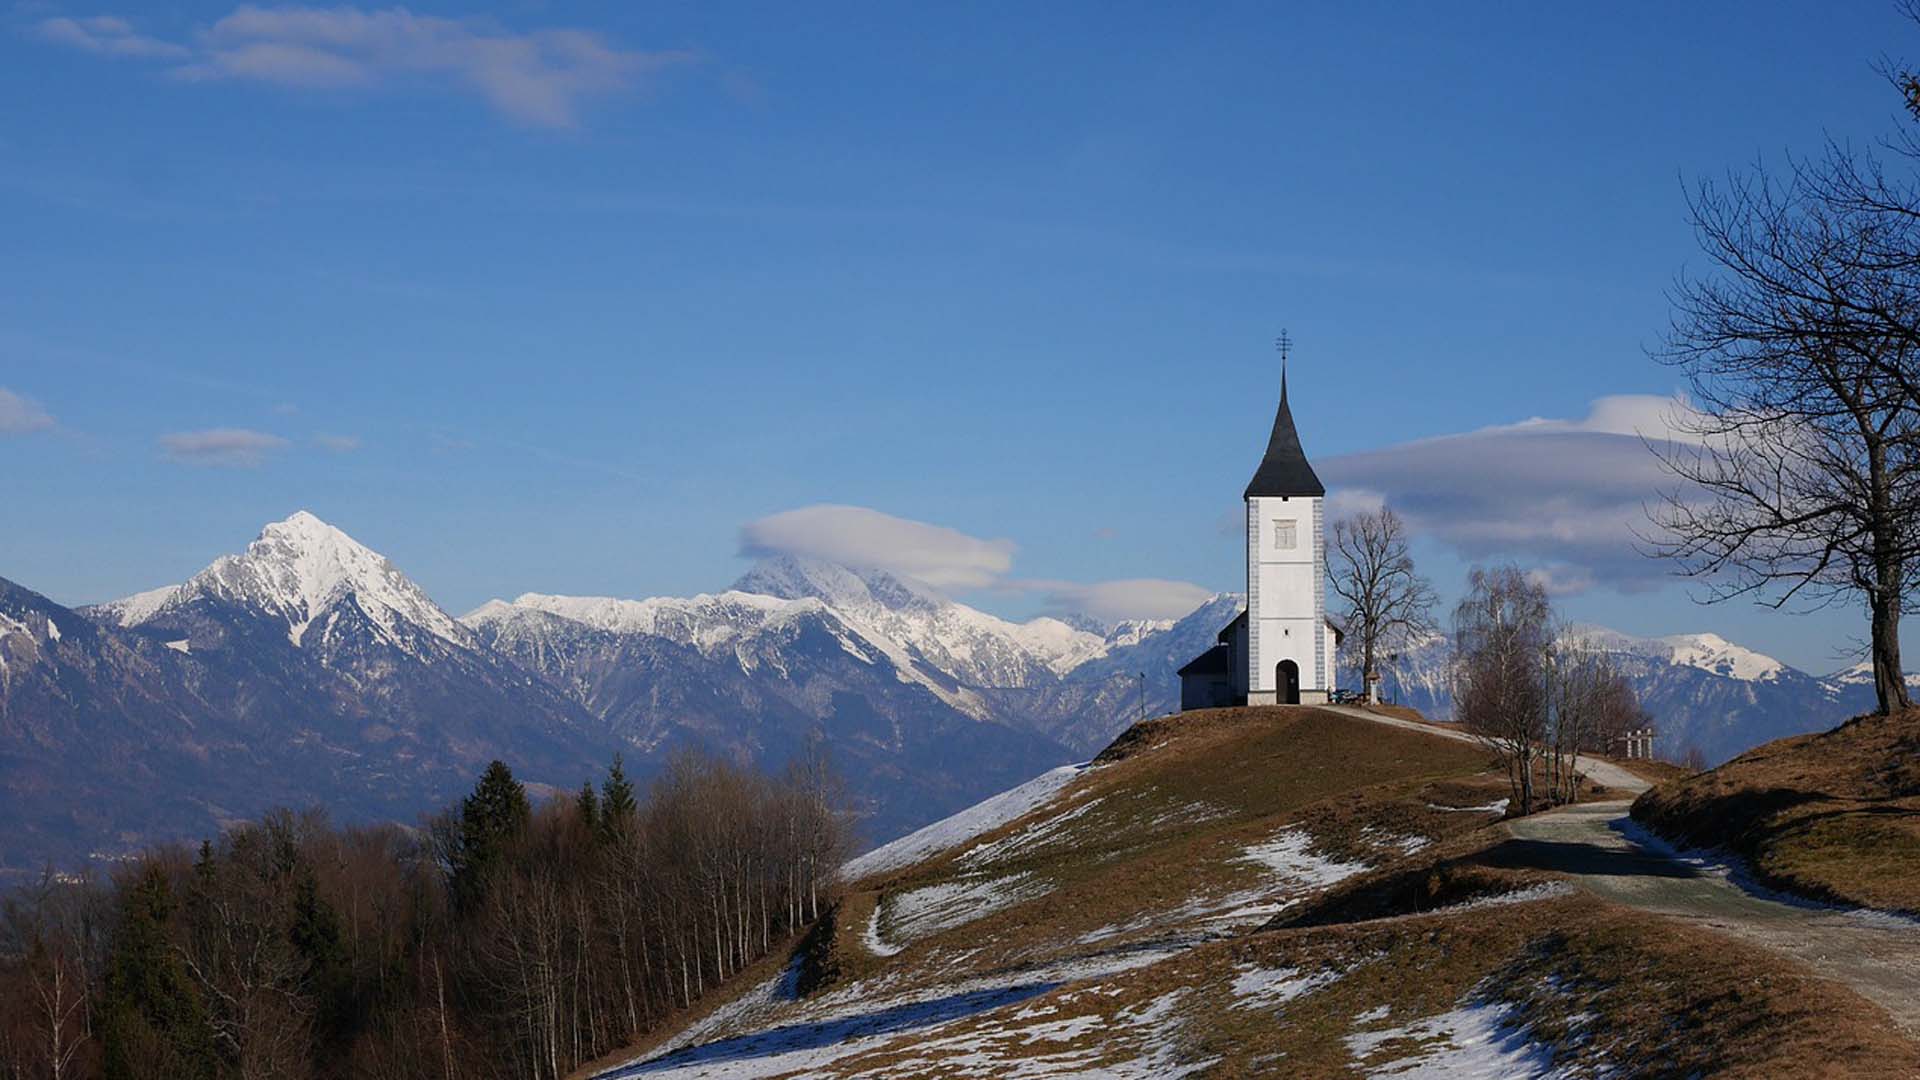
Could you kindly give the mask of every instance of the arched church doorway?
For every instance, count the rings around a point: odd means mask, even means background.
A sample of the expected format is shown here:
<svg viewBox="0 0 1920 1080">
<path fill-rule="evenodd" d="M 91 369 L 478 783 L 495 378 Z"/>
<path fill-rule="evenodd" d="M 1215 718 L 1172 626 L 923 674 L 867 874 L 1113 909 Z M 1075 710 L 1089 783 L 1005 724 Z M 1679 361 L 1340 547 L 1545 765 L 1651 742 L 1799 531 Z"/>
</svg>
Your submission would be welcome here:
<svg viewBox="0 0 1920 1080">
<path fill-rule="evenodd" d="M 1277 667 L 1277 681 L 1278 701 L 1283 704 L 1296 705 L 1300 703 L 1300 686 L 1299 669 L 1297 663 L 1290 659 L 1280 661 Z"/>
</svg>

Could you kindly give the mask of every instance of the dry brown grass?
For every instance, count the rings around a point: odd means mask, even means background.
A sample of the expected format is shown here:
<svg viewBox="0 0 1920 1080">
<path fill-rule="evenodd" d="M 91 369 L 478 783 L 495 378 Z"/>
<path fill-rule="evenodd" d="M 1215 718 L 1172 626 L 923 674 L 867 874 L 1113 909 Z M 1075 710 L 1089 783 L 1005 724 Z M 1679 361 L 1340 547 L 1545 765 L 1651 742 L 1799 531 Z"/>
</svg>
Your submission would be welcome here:
<svg viewBox="0 0 1920 1080">
<path fill-rule="evenodd" d="M 1356 1061 L 1350 1036 L 1401 1027 L 1471 1002 L 1505 1005 L 1511 1022 L 1563 1066 L 1585 1066 L 1608 1075 L 1753 1080 L 1784 1077 L 1889 1078 L 1920 1075 L 1920 1051 L 1853 995 L 1764 953 L 1679 924 L 1638 916 L 1582 896 L 1511 907 L 1265 933 L 1202 945 L 1176 957 L 1092 984 L 1071 984 L 1020 1004 L 1024 1013 L 1075 1032 L 1065 1037 L 1027 1038 L 1000 1013 L 983 1014 L 941 1029 L 942 1042 L 995 1041 L 1001 1054 L 1083 1052 L 1109 1064 L 1135 1057 L 1146 1040 L 1169 1043 L 1180 1062 L 1208 1062 L 1207 1077 L 1354 1077 L 1425 1048 L 1401 1038 Z M 831 1075 L 943 1076 L 942 1062 L 913 1040 L 903 1040 L 837 1062 Z M 1235 994 L 1234 979 L 1258 970 L 1335 974 L 1330 981 L 1283 1004 L 1252 1004 Z M 1146 1034 L 1129 1021 L 1159 1006 L 1160 1016 Z"/>
<path fill-rule="evenodd" d="M 1829 732 L 1786 739 L 1764 745 L 1716 769 L 1660 785 L 1635 802 L 1633 815 L 1659 832 L 1687 845 L 1724 847 L 1742 855 L 1767 884 L 1814 897 L 1877 908 L 1920 913 L 1920 710 L 1892 717 L 1862 717 Z"/>
<path fill-rule="evenodd" d="M 1776 956 L 1700 928 L 1615 907 L 1583 894 L 1490 907 L 1459 906 L 1551 878 L 1499 858 L 1511 838 L 1493 814 L 1437 807 L 1482 807 L 1508 794 L 1506 782 L 1477 747 L 1309 708 L 1267 708 L 1188 714 L 1138 725 L 1053 802 L 953 851 L 854 889 L 807 944 L 809 1002 L 851 1000 L 882 1009 L 903 994 L 936 994 L 972 979 L 1030 978 L 1049 964 L 1179 944 L 1192 947 L 1128 971 L 1067 982 L 1026 999 L 881 1042 L 808 1075 L 944 1076 L 964 1071 L 956 1049 L 1035 1071 L 1044 1055 L 1083 1054 L 1087 1068 L 1133 1061 L 1158 1047 L 1173 1062 L 1209 1062 L 1205 1076 L 1353 1077 L 1424 1048 L 1401 1038 L 1356 1059 L 1351 1036 L 1395 1028 L 1472 1003 L 1496 1003 L 1561 1065 L 1609 1066 L 1613 1075 L 1735 1078 L 1920 1076 L 1920 1053 L 1876 1007 Z M 1256 893 L 1273 878 L 1239 856 L 1283 828 L 1306 830 L 1317 854 L 1375 869 L 1301 901 L 1276 928 L 1224 938 L 1193 920 L 1193 902 Z M 1017 873 L 1048 891 L 877 957 L 863 940 L 878 903 L 913 889 Z M 1284 1004 L 1247 1002 L 1233 984 L 1255 969 L 1339 975 Z M 1412 854 L 1393 848 L 1410 837 L 1428 842 Z"/>
</svg>

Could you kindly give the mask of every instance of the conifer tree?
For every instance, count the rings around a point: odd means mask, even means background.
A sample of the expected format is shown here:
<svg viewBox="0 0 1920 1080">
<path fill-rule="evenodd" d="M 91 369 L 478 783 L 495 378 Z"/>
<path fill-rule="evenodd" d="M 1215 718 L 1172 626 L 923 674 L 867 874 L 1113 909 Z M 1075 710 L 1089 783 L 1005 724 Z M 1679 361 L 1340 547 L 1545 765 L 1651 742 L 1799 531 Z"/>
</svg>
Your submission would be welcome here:
<svg viewBox="0 0 1920 1080">
<path fill-rule="evenodd" d="M 584 783 L 576 798 L 576 803 L 583 827 L 591 833 L 598 833 L 599 799 L 590 780 Z"/>
<path fill-rule="evenodd" d="M 322 1044 L 346 1029 L 351 1020 L 353 987 L 350 959 L 342 939 L 342 926 L 338 914 L 320 893 L 317 879 L 311 869 L 303 867 L 296 882 L 288 931 L 290 941 L 306 964 L 305 988 L 317 1005 L 316 1041 Z"/>
<path fill-rule="evenodd" d="M 603 795 L 600 813 L 603 828 L 608 835 L 624 834 L 631 825 L 637 810 L 637 804 L 632 783 L 625 775 L 621 756 L 616 754 L 603 787 Z"/>
<path fill-rule="evenodd" d="M 495 760 L 488 767 L 472 794 L 463 800 L 459 825 L 459 845 L 451 885 L 455 907 L 464 912 L 471 912 L 484 896 L 493 877 L 503 862 L 509 846 L 523 833 L 531 817 L 531 809 L 525 790 L 502 761 Z"/>
<path fill-rule="evenodd" d="M 177 906 L 163 869 L 149 862 L 123 897 L 101 1000 L 105 1077 L 116 1080 L 162 1075 L 190 1080 L 215 1076 L 218 1067 L 206 1011 L 172 947 L 167 928 Z"/>
</svg>

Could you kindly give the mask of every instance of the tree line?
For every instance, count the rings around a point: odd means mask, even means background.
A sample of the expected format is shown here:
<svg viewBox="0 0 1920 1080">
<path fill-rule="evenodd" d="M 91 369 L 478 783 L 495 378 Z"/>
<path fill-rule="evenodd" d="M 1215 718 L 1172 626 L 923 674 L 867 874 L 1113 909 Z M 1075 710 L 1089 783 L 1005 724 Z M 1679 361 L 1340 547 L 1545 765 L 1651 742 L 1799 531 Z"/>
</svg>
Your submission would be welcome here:
<svg viewBox="0 0 1920 1080">
<path fill-rule="evenodd" d="M 679 756 L 641 794 L 616 760 L 601 783 L 535 803 L 507 766 L 495 761 L 465 798 L 416 830 L 389 824 L 337 827 L 322 812 L 277 811 L 192 849 L 149 850 L 104 879 L 50 873 L 0 903 L 0 1080 L 301 1078 L 352 1077 L 434 1080 L 474 1077 L 557 1078 L 645 1033 L 784 944 L 828 905 L 849 841 L 841 784 L 815 749 L 776 778 L 698 753 Z"/>
</svg>

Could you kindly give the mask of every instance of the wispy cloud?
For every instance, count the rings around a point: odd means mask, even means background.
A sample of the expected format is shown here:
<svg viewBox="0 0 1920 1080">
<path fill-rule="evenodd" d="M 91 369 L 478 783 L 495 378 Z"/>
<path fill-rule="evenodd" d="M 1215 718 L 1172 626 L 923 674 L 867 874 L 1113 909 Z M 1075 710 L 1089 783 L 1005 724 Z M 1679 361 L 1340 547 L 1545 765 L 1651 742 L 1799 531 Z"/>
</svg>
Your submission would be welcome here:
<svg viewBox="0 0 1920 1080">
<path fill-rule="evenodd" d="M 36 31 L 43 39 L 100 55 L 145 58 L 183 59 L 191 55 L 191 51 L 184 46 L 141 34 L 125 19 L 108 15 L 86 17 L 53 17 L 42 20 L 36 26 Z"/>
<path fill-rule="evenodd" d="M 358 436 L 346 435 L 322 434 L 314 437 L 314 443 L 321 448 L 337 454 L 349 453 L 361 449 L 362 441 Z"/>
<path fill-rule="evenodd" d="M 741 528 L 740 550 L 750 557 L 789 553 L 857 567 L 871 567 L 900 573 L 939 588 L 978 588 L 998 583 L 1011 568 L 1016 545 L 1009 539 L 978 539 L 954 529 L 898 517 L 864 507 L 827 504 L 780 512 L 748 523 Z"/>
<path fill-rule="evenodd" d="M 1025 581 L 1009 583 L 1022 589 L 1042 592 L 1049 607 L 1061 610 L 1081 612 L 1103 620 L 1142 619 L 1175 619 L 1189 614 L 1213 597 L 1212 591 L 1193 583 L 1163 579 L 1142 578 L 1105 581 L 1086 584 L 1060 581 Z"/>
<path fill-rule="evenodd" d="M 406 83 L 433 85 L 479 96 L 500 114 L 525 125 L 554 128 L 575 127 L 585 101 L 635 89 L 647 76 L 697 60 L 692 52 L 628 50 L 591 31 L 561 28 L 513 32 L 489 20 L 422 15 L 400 7 L 375 10 L 289 6 L 266 8 L 244 4 L 182 44 L 139 35 L 120 17 L 49 18 L 36 25 L 42 38 L 101 55 L 170 60 L 170 74 L 189 81 L 258 83 L 323 92 L 374 89 Z"/>
<path fill-rule="evenodd" d="M 21 435 L 49 429 L 55 426 L 55 420 L 37 402 L 0 386 L 0 435 Z"/>
<path fill-rule="evenodd" d="M 982 539 L 948 527 L 899 517 L 866 507 L 826 504 L 785 511 L 747 523 L 741 528 L 740 551 L 746 556 L 797 555 L 853 567 L 885 570 L 943 590 L 985 589 L 1007 594 L 1038 596 L 1045 605 L 1056 610 L 1081 612 L 1105 620 L 1136 618 L 1171 618 L 1188 614 L 1211 596 L 1210 591 L 1191 583 L 1146 578 L 1089 583 L 1021 579 L 1011 576 L 1017 545 L 1010 539 Z"/>
<path fill-rule="evenodd" d="M 1600 585 L 1631 592 L 1655 587 L 1669 578 L 1670 567 L 1642 554 L 1639 536 L 1649 529 L 1645 507 L 1675 483 L 1646 445 L 1685 440 L 1686 401 L 1643 394 L 1597 398 L 1583 418 L 1527 421 L 1337 457 L 1318 465 L 1330 487 L 1329 510 L 1336 513 L 1391 504 L 1417 533 L 1435 539 L 1467 559 L 1512 558 L 1534 566 L 1537 578 L 1558 593 L 1578 593 Z"/>
<path fill-rule="evenodd" d="M 263 463 L 267 455 L 288 445 L 288 440 L 268 433 L 238 428 L 217 428 L 162 435 L 159 440 L 164 455 L 170 460 L 189 465 L 223 467 L 257 467 Z"/>
</svg>

